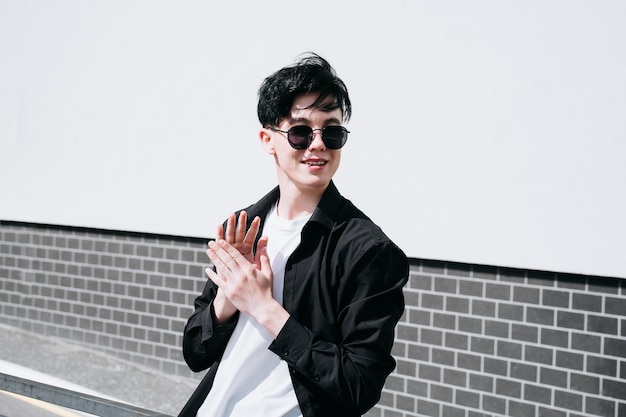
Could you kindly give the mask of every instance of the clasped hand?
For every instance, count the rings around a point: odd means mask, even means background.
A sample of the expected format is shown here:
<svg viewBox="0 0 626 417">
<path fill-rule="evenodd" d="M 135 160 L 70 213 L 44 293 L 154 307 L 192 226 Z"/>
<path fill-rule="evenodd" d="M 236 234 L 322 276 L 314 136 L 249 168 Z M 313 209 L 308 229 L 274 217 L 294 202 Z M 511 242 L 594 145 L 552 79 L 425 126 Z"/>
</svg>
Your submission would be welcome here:
<svg viewBox="0 0 626 417">
<path fill-rule="evenodd" d="M 247 314 L 261 321 L 268 310 L 264 307 L 275 301 L 272 294 L 273 276 L 269 259 L 267 253 L 267 237 L 261 237 L 257 243 L 256 255 L 253 251 L 254 242 L 259 231 L 260 223 L 260 218 L 256 217 L 252 222 L 250 228 L 246 231 L 247 216 L 246 212 L 241 212 L 238 221 L 234 213 L 228 218 L 225 232 L 222 225 L 218 225 L 216 241 L 210 241 L 206 253 L 215 266 L 216 272 L 207 267 L 206 272 L 208 276 L 219 288 L 214 304 L 214 311 L 219 322 L 227 321 L 238 310 Z"/>
</svg>

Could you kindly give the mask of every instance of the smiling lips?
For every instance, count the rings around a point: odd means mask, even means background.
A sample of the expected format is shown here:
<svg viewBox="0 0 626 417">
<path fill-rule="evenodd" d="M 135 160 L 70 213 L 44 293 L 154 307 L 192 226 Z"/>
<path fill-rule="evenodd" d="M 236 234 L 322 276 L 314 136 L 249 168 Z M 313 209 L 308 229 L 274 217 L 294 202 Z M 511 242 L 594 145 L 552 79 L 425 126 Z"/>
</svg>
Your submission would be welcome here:
<svg viewBox="0 0 626 417">
<path fill-rule="evenodd" d="M 326 160 L 314 159 L 309 159 L 302 162 L 306 164 L 306 165 L 313 166 L 322 166 L 326 164 L 327 162 Z"/>
</svg>

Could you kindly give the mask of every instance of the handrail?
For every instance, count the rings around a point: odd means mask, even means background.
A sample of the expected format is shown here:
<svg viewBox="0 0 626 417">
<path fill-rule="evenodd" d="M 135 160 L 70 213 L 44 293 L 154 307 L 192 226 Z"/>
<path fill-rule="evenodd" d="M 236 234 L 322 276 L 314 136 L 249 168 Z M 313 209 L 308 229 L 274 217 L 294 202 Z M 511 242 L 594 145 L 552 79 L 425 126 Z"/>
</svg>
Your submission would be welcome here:
<svg viewBox="0 0 626 417">
<path fill-rule="evenodd" d="M 172 417 L 167 415 L 144 409 L 139 407 L 94 396 L 14 376 L 0 373 L 0 390 L 40 400 L 49 403 L 94 415 L 100 417 Z"/>
</svg>

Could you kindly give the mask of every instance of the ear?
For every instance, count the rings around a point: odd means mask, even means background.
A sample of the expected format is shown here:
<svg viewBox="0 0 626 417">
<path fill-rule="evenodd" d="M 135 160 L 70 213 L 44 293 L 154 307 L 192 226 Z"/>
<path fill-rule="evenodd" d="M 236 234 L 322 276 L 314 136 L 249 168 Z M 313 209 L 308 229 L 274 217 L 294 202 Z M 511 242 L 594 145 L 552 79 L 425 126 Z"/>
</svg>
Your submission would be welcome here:
<svg viewBox="0 0 626 417">
<path fill-rule="evenodd" d="M 273 140 L 267 129 L 264 128 L 259 131 L 259 137 L 261 144 L 265 150 L 268 154 L 273 155 L 275 154 L 275 148 L 274 150 Z"/>
</svg>

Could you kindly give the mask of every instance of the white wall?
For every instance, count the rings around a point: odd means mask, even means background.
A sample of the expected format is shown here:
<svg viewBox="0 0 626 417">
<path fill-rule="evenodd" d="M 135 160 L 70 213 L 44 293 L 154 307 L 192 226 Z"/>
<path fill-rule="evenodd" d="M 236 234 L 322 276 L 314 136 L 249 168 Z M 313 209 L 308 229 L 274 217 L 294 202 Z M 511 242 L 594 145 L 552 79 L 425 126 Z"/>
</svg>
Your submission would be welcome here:
<svg viewBox="0 0 626 417">
<path fill-rule="evenodd" d="M 273 163 L 257 143 L 256 92 L 262 79 L 306 51 L 313 50 L 328 58 L 348 85 L 354 105 L 351 134 L 336 181 L 341 191 L 369 214 L 412 257 L 626 277 L 626 3 L 618 1 L 332 1 L 300 2 L 289 0 L 216 2 L 147 0 L 141 1 L 0 0 L 0 219 L 197 236 L 213 237 L 215 225 L 233 210 L 253 202 L 275 184 Z"/>
</svg>

